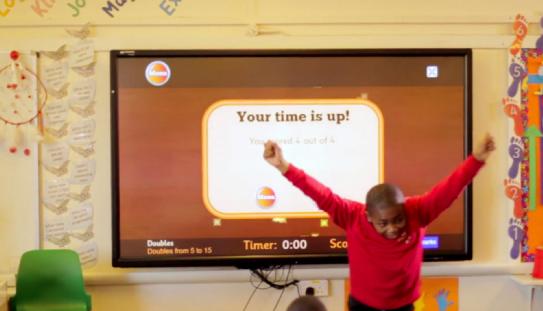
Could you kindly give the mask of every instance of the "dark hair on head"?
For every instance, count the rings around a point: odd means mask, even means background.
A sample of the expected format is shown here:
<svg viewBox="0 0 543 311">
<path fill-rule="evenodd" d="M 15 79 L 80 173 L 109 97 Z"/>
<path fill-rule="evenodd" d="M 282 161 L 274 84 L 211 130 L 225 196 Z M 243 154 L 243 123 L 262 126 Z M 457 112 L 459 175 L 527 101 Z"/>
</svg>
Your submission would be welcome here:
<svg viewBox="0 0 543 311">
<path fill-rule="evenodd" d="M 326 311 L 326 307 L 324 305 L 318 298 L 314 296 L 307 295 L 305 296 L 301 296 L 292 301 L 290 305 L 288 306 L 287 311 Z"/>
<path fill-rule="evenodd" d="M 402 191 L 396 186 L 391 184 L 383 183 L 384 184 L 379 184 L 371 188 L 368 192 L 366 196 L 366 201 L 367 211 L 370 212 L 378 208 L 395 206 L 400 205 L 404 203 L 404 196 Z"/>
</svg>

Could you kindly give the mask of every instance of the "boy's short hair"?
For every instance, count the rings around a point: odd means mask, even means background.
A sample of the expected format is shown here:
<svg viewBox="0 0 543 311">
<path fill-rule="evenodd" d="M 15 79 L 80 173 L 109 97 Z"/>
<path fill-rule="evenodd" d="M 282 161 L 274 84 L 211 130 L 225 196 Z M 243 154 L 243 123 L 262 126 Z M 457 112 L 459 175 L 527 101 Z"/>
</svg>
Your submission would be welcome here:
<svg viewBox="0 0 543 311">
<path fill-rule="evenodd" d="M 371 212 L 377 208 L 383 208 L 395 206 L 400 205 L 404 203 L 404 197 L 403 193 L 397 186 L 392 184 L 383 183 L 375 186 L 371 188 L 368 192 L 366 196 L 366 201 L 367 211 Z"/>
<path fill-rule="evenodd" d="M 290 305 L 288 306 L 287 311 L 326 311 L 326 307 L 324 305 L 318 298 L 314 296 L 307 295 L 305 296 L 301 296 L 292 301 Z"/>
</svg>

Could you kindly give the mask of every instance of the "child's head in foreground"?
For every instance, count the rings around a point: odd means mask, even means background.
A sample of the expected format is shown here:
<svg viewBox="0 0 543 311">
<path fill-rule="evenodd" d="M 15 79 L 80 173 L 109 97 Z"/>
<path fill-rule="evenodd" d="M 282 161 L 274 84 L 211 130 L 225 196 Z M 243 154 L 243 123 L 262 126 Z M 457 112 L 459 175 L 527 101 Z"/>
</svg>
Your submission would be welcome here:
<svg viewBox="0 0 543 311">
<path fill-rule="evenodd" d="M 372 187 L 368 192 L 366 196 L 366 215 L 368 220 L 373 226 L 378 233 L 388 239 L 397 239 L 404 233 L 407 221 L 404 209 L 404 196 L 402 192 L 397 186 L 384 183 Z"/>
<path fill-rule="evenodd" d="M 290 305 L 288 306 L 287 311 L 326 311 L 326 307 L 324 305 L 319 299 L 314 296 L 308 295 L 304 296 L 299 297 L 293 301 L 292 301 Z"/>
</svg>

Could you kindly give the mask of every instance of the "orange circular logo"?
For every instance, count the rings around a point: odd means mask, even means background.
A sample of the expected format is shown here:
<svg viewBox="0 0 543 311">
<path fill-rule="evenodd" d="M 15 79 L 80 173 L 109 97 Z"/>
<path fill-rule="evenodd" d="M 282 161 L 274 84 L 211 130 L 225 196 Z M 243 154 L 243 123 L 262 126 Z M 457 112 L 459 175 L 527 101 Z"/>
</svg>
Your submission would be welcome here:
<svg viewBox="0 0 543 311">
<path fill-rule="evenodd" d="M 273 206 L 276 200 L 276 196 L 274 192 L 271 188 L 267 187 L 263 187 L 258 190 L 257 195 L 256 197 L 258 206 L 262 208 L 269 208 Z"/>
<path fill-rule="evenodd" d="M 150 63 L 146 66 L 145 74 L 146 78 L 149 83 L 155 86 L 161 86 L 167 83 L 171 76 L 171 72 L 169 66 L 165 62 L 161 61 L 154 61 Z"/>
</svg>

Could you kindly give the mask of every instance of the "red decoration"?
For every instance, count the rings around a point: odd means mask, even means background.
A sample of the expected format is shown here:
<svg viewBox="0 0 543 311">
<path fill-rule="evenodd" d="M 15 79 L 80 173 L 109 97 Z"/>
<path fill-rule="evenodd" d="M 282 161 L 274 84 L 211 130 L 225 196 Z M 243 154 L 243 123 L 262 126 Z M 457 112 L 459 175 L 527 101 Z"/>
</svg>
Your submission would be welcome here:
<svg viewBox="0 0 543 311">
<path fill-rule="evenodd" d="M 9 96 L 3 96 L 3 100 L 0 103 L 0 120 L 11 126 L 17 126 L 30 123 L 39 116 L 47 100 L 47 90 L 37 75 L 19 62 L 21 54 L 18 51 L 14 50 L 8 53 L 12 63 L 0 68 L 0 73 L 5 85 L 4 93 L 13 94 L 13 97 Z M 20 151 L 26 156 L 30 156 L 32 152 L 29 147 L 21 146 L 17 143 L 7 145 L 9 153 L 15 154 Z M 31 99 L 35 97 L 30 94 L 31 89 L 27 89 L 27 85 L 30 88 L 34 87 L 34 81 L 29 81 L 29 83 L 24 83 L 25 80 L 35 80 L 37 84 L 37 99 L 39 100 L 37 104 L 37 112 L 33 108 L 34 103 L 25 99 Z M 42 126 L 38 122 L 38 127 Z"/>
<path fill-rule="evenodd" d="M 10 58 L 15 61 L 18 60 L 18 59 L 20 55 L 18 51 L 13 50 L 13 51 L 10 52 Z"/>
<path fill-rule="evenodd" d="M 0 121 L 3 121 L 7 124 L 14 125 L 18 125 L 30 123 L 39 116 L 47 101 L 47 91 L 43 83 L 36 74 L 15 60 L 20 59 L 20 53 L 17 51 L 11 51 L 9 55 L 13 63 L 0 68 L 0 74 L 4 75 L 8 74 L 12 71 L 17 74 L 18 81 L 14 82 L 6 82 L 6 88 L 14 92 L 18 91 L 19 87 L 18 82 L 22 80 L 35 79 L 38 85 L 38 97 L 37 110 L 35 114 L 21 116 L 25 112 L 16 110 L 15 115 L 6 114 L 5 108 L 19 105 L 20 100 L 28 96 L 28 100 L 35 97 L 30 94 L 14 94 L 15 101 L 1 104 L 8 105 L 8 107 L 3 107 L 0 112 Z M 21 69 L 23 72 L 14 71 L 12 66 L 13 64 Z M 33 112 L 29 110 L 27 112 L 31 114 Z M 25 90 L 20 91 L 24 92 Z"/>
</svg>

